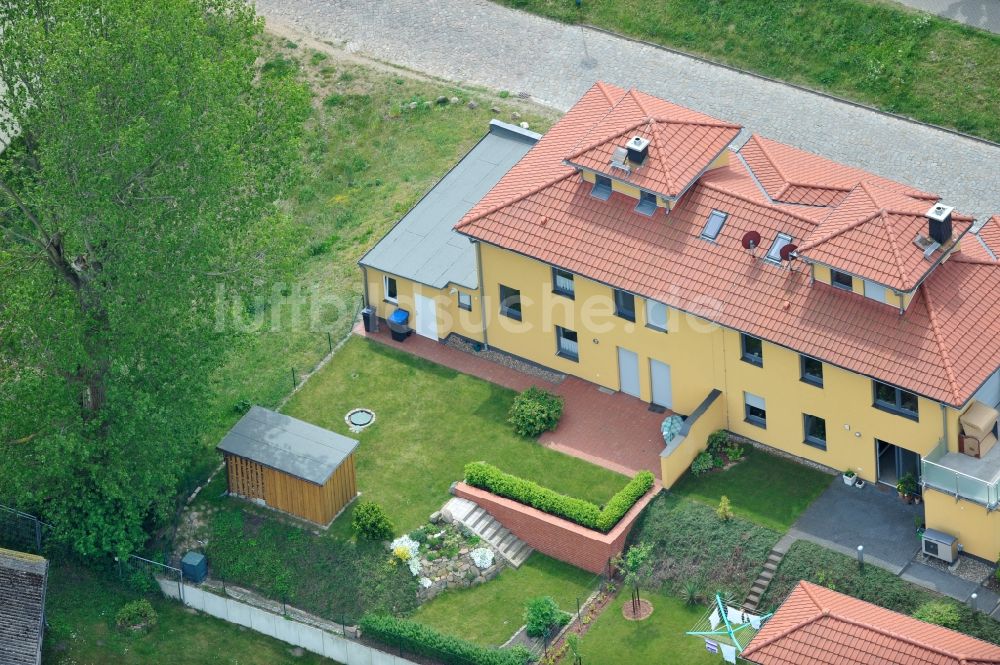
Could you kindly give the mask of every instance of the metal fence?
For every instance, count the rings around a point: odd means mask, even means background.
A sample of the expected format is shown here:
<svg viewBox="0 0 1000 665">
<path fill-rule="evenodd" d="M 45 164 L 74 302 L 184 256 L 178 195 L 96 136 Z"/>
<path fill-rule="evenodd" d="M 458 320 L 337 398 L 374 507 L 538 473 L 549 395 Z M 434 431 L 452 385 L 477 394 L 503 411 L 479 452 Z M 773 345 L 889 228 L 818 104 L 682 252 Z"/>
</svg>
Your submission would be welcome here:
<svg viewBox="0 0 1000 665">
<path fill-rule="evenodd" d="M 35 516 L 17 510 L 11 507 L 0 504 L 0 546 L 38 554 L 42 553 L 52 532 L 52 527 Z"/>
<path fill-rule="evenodd" d="M 131 587 L 146 593 L 162 590 L 156 578 L 162 578 L 177 586 L 177 595 L 183 603 L 184 597 L 183 575 L 181 569 L 156 561 L 135 555 L 131 555 L 123 559 L 117 559 L 119 578 Z"/>
</svg>

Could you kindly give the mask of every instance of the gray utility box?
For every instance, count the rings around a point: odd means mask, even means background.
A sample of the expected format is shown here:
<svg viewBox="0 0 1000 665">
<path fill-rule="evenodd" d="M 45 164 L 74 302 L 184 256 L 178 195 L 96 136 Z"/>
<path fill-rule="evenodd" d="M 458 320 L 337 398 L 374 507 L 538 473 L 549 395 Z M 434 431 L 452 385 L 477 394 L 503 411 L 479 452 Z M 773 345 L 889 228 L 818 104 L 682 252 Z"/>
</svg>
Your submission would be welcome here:
<svg viewBox="0 0 1000 665">
<path fill-rule="evenodd" d="M 203 553 L 192 551 L 188 551 L 183 557 L 181 561 L 182 574 L 185 579 L 197 584 L 203 582 L 207 575 L 207 560 Z"/>
<path fill-rule="evenodd" d="M 955 537 L 945 533 L 932 529 L 926 529 L 923 534 L 922 539 L 922 550 L 924 554 L 934 557 L 949 563 L 954 563 L 958 556 L 958 543 Z"/>
</svg>

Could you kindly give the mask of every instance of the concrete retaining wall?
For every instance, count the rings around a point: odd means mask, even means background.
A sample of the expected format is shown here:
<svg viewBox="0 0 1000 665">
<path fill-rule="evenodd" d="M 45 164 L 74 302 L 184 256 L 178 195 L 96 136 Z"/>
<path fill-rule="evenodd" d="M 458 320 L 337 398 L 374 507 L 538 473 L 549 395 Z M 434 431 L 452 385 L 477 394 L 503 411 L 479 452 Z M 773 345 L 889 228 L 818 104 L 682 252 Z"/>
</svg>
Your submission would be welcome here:
<svg viewBox="0 0 1000 665">
<path fill-rule="evenodd" d="M 185 584 L 183 590 L 183 604 L 220 619 L 239 625 L 326 657 L 345 665 L 415 665 L 412 661 L 383 652 L 341 635 L 337 635 L 231 598 L 218 595 L 203 588 Z M 180 600 L 178 587 L 175 581 L 159 580 L 161 589 L 166 596 Z"/>
</svg>

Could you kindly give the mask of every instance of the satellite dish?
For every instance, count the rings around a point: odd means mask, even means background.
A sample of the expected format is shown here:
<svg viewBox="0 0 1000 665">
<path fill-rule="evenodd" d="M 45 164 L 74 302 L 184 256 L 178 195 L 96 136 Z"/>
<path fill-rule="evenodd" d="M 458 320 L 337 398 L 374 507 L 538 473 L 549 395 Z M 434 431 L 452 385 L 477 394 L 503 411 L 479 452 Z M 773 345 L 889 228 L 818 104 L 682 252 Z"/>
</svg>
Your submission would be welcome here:
<svg viewBox="0 0 1000 665">
<path fill-rule="evenodd" d="M 760 245 L 761 239 L 761 235 L 755 231 L 750 231 L 743 235 L 741 243 L 744 249 L 751 251 L 755 250 Z"/>
<path fill-rule="evenodd" d="M 782 261 L 790 261 L 797 258 L 796 249 L 797 251 L 797 246 L 793 244 L 787 244 L 782 247 L 779 251 L 779 256 Z"/>
</svg>

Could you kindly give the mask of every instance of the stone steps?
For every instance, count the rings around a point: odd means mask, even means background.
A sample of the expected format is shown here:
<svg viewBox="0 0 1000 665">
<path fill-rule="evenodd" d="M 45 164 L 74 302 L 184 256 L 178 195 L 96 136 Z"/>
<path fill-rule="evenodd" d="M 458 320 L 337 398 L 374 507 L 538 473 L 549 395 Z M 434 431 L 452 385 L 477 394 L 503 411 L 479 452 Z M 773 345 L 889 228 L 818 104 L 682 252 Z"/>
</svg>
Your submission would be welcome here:
<svg viewBox="0 0 1000 665">
<path fill-rule="evenodd" d="M 442 508 L 442 516 L 454 522 L 461 523 L 497 550 L 503 558 L 516 568 L 520 566 L 528 557 L 534 549 L 519 539 L 491 515 L 472 501 L 454 496 Z"/>
<path fill-rule="evenodd" d="M 777 569 L 783 558 L 784 552 L 777 550 L 772 550 L 769 554 L 764 564 L 762 571 L 752 586 L 743 604 L 743 608 L 750 612 L 757 612 L 760 600 L 770 583 Z"/>
</svg>

